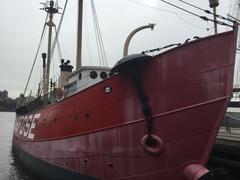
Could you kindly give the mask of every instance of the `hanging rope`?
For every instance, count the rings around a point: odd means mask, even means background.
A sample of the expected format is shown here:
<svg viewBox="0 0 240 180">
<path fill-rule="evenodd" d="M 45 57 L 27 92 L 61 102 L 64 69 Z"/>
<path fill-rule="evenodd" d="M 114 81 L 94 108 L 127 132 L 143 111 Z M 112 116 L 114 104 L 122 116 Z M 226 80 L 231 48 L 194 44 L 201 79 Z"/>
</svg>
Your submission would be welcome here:
<svg viewBox="0 0 240 180">
<path fill-rule="evenodd" d="M 32 65 L 30 73 L 28 78 L 27 83 L 24 90 L 24 94 L 23 92 L 24 96 L 25 96 L 29 83 L 31 78 L 34 67 L 37 59 L 38 55 L 41 45 L 44 35 L 47 23 L 48 15 L 50 14 L 47 14 L 44 25 L 40 39 L 36 54 Z"/>
<path fill-rule="evenodd" d="M 94 2 L 95 1 L 91 0 L 92 11 L 94 27 L 95 31 L 95 37 L 96 37 L 98 53 L 100 65 L 105 66 L 107 67 L 108 65 L 105 51 L 102 37 L 100 28 L 99 23 L 97 16 L 96 9 L 94 3 Z"/>
</svg>

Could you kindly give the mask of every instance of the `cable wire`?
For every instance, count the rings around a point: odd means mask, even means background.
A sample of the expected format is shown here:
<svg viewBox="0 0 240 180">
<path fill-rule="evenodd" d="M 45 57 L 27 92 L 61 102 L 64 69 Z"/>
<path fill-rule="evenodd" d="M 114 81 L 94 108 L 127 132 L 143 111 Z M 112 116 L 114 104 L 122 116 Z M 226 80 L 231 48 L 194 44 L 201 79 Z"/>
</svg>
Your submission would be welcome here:
<svg viewBox="0 0 240 180">
<path fill-rule="evenodd" d="M 66 8 L 68 1 L 69 0 L 66 0 L 65 3 L 61 18 L 59 23 L 58 28 L 56 32 L 56 33 L 52 46 L 51 52 L 51 56 L 50 56 L 52 59 L 54 52 L 55 48 L 58 42 L 58 38 L 59 36 L 62 23 L 64 15 L 65 15 Z M 58 45 L 59 47 L 59 44 Z"/>
<path fill-rule="evenodd" d="M 88 19 L 90 19 L 90 13 L 86 13 L 84 17 L 83 15 L 84 20 L 83 21 L 84 25 L 83 26 L 85 35 L 82 37 L 84 37 L 83 39 L 85 42 L 86 51 L 88 51 L 85 53 L 89 54 L 86 56 L 90 59 L 88 59 L 89 64 L 92 64 L 90 65 L 94 64 L 94 60 L 95 58 L 93 57 L 93 53 L 91 53 L 91 49 L 90 38 L 92 34 L 90 32 L 89 23 Z M 84 2 L 85 4 L 85 1 Z"/>
<path fill-rule="evenodd" d="M 183 0 L 177 0 L 179 1 L 190 6 L 202 11 L 203 11 L 208 14 L 214 15 L 219 18 L 225 20 L 232 22 L 235 22 L 230 19 L 220 15 L 212 13 L 210 10 L 206 10 L 195 5 L 190 3 Z"/>
<path fill-rule="evenodd" d="M 59 55 L 59 59 L 62 59 L 62 54 L 59 41 L 59 38 L 57 38 L 56 40 L 56 44 L 55 47 L 57 44 L 57 47 Z M 55 34 L 57 34 L 57 31 L 56 26 L 54 26 Z M 55 50 L 55 49 L 56 48 L 52 49 Z M 59 62 L 60 62 L 60 61 L 59 60 Z"/>
<path fill-rule="evenodd" d="M 176 14 L 177 17 L 185 23 L 193 27 L 200 29 L 204 29 L 208 31 L 209 31 L 210 28 L 204 28 L 193 24 L 187 21 L 178 14 Z"/>
<path fill-rule="evenodd" d="M 164 0 L 159 0 L 169 5 L 181 10 L 186 12 L 197 17 L 201 18 L 202 20 L 214 22 L 220 25 L 232 27 L 233 29 L 233 26 L 220 21 L 216 21 L 205 16 L 201 16 L 195 13 L 183 8 L 172 3 L 168 2 Z"/>
<path fill-rule="evenodd" d="M 133 0 L 128 0 L 130 1 L 141 6 L 147 7 L 153 9 L 164 12 L 174 14 L 178 13 L 177 14 L 189 15 L 187 14 L 179 13 L 174 11 L 170 11 L 165 9 L 154 7 L 148 5 L 143 3 L 141 3 L 137 1 Z"/>
<path fill-rule="evenodd" d="M 49 14 L 47 14 L 44 25 L 40 39 L 36 54 L 32 65 L 30 73 L 28 77 L 28 78 L 24 91 L 24 93 L 23 93 L 25 97 L 25 94 L 27 90 L 31 76 L 36 62 L 37 58 L 40 48 L 42 42 L 46 27 L 47 23 L 47 21 Z"/>
<path fill-rule="evenodd" d="M 95 7 L 94 2 L 95 1 L 91 0 L 91 5 L 92 9 L 93 19 L 95 30 L 96 42 L 97 40 L 97 45 L 99 56 L 100 65 L 107 66 L 108 66 L 107 61 L 106 55 L 104 47 L 103 40 L 101 34 L 101 32 L 98 19 L 97 16 L 96 10 Z"/>
<path fill-rule="evenodd" d="M 182 17 L 179 15 L 188 15 L 190 14 L 175 12 L 177 11 L 171 11 L 155 7 L 150 6 L 139 2 L 134 0 L 128 0 L 139 5 L 149 8 L 164 12 L 173 14 L 177 16 L 180 20 L 189 25 L 196 28 L 200 29 L 204 29 L 208 30 L 211 28 L 206 28 L 200 27 L 189 22 L 188 22 Z"/>
</svg>

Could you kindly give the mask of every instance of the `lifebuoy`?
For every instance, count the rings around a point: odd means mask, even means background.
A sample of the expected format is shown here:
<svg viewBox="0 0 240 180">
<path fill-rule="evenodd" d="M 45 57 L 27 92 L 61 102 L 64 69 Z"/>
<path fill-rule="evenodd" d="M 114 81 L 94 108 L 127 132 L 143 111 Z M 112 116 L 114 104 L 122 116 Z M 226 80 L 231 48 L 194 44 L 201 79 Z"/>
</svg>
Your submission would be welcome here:
<svg viewBox="0 0 240 180">
<path fill-rule="evenodd" d="M 141 142 L 142 145 L 144 150 L 145 151 L 150 154 L 155 155 L 157 155 L 163 151 L 164 145 L 163 141 L 157 136 L 152 134 L 151 135 L 151 143 L 148 143 L 147 141 L 149 137 L 149 135 L 146 135 L 142 137 Z"/>
</svg>

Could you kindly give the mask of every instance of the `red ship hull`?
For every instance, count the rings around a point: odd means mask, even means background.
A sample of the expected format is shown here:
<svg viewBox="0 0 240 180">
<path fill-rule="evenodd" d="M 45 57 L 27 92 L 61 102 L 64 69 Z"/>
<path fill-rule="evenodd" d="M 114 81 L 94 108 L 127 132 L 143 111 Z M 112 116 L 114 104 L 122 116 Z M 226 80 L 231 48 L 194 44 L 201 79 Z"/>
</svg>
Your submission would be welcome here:
<svg viewBox="0 0 240 180">
<path fill-rule="evenodd" d="M 142 106 L 131 78 L 126 73 L 120 73 L 61 101 L 35 112 L 24 115 L 17 115 L 13 140 L 13 146 L 19 159 L 28 167 L 38 173 L 49 165 L 49 172 L 44 174 L 52 179 L 72 179 L 77 178 L 96 179 L 153 180 L 159 179 L 166 180 L 178 180 L 195 179 L 197 171 L 194 176 L 186 174 L 186 167 L 192 164 L 206 165 L 210 152 L 230 98 L 232 90 L 235 53 L 236 32 L 225 33 L 191 42 L 163 53 L 146 62 L 141 70 L 142 85 L 145 93 L 149 99 L 148 103 L 151 108 L 153 119 L 153 134 L 161 139 L 161 143 L 151 149 L 146 148 L 141 142 L 143 138 L 147 133 L 146 119 L 142 111 Z M 155 155 L 151 150 L 155 148 L 158 150 L 159 146 L 163 149 Z M 104 93 L 104 87 L 111 87 L 111 93 Z M 61 175 L 60 171 L 67 171 Z"/>
</svg>

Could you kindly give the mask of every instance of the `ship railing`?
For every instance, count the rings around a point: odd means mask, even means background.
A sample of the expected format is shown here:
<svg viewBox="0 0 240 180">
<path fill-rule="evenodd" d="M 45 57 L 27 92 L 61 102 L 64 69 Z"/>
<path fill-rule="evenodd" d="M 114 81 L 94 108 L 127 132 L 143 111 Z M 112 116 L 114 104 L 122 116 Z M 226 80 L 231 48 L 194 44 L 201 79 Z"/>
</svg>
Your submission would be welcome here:
<svg viewBox="0 0 240 180">
<path fill-rule="evenodd" d="M 77 81 L 75 81 L 65 86 L 64 87 L 63 93 L 61 97 L 59 97 L 59 93 L 58 92 L 59 88 L 55 89 L 52 90 L 52 91 L 45 95 L 36 97 L 37 98 L 30 97 L 32 98 L 24 97 L 23 96 L 19 98 L 19 102 L 17 104 L 17 113 L 25 114 L 36 110 L 40 109 L 45 106 L 54 104 L 59 101 L 60 101 L 65 98 L 71 96 L 76 93 L 94 84 L 84 84 L 81 86 L 77 86 Z M 30 98 L 30 102 L 29 100 Z"/>
<path fill-rule="evenodd" d="M 33 99 L 31 101 L 27 101 L 27 97 L 21 97 L 18 102 L 16 108 L 17 115 L 18 114 L 24 114 L 29 113 L 42 108 L 42 107 L 56 103 L 58 99 L 57 96 L 57 92 L 55 88 L 54 90 L 47 94 L 43 96 L 39 96 L 35 98 L 31 98 Z"/>
</svg>

